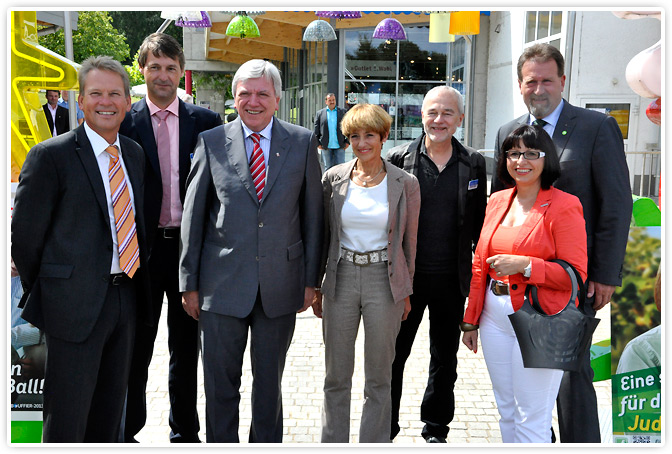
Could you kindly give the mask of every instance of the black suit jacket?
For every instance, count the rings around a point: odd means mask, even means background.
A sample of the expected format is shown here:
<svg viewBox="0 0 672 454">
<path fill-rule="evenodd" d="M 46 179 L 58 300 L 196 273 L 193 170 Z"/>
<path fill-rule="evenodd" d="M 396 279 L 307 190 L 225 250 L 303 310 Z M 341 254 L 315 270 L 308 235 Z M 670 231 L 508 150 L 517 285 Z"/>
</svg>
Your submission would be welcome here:
<svg viewBox="0 0 672 454">
<path fill-rule="evenodd" d="M 12 254 L 24 288 L 24 295 L 20 304 L 23 318 L 52 336 L 71 342 L 82 342 L 90 335 L 98 319 L 107 293 L 113 246 L 110 230 L 110 220 L 104 186 L 97 161 L 83 125 L 77 129 L 38 144 L 29 151 L 20 174 L 12 220 Z M 121 153 L 133 191 L 136 214 L 135 218 L 140 254 L 140 267 L 133 279 L 138 285 L 138 289 L 148 296 L 149 287 L 143 273 L 147 268 L 147 250 L 143 214 L 143 185 L 144 157 L 138 144 L 120 135 Z M 138 308 L 139 321 L 148 322 L 151 318 L 151 309 L 149 305 Z"/>
<path fill-rule="evenodd" d="M 328 148 L 329 138 L 330 140 L 327 116 L 327 108 L 323 108 L 316 113 L 314 124 L 314 133 L 318 141 L 318 144 L 323 148 Z M 344 148 L 346 143 L 348 143 L 347 138 L 342 133 L 341 126 L 341 122 L 346 112 L 346 110 L 340 107 L 336 107 L 337 115 L 337 131 L 339 148 Z"/>
<path fill-rule="evenodd" d="M 69 118 L 68 114 L 68 110 L 61 106 L 57 106 L 56 113 L 56 127 L 57 135 L 61 135 L 70 130 Z M 51 132 L 53 133 L 54 126 L 54 122 L 50 111 L 47 103 L 43 105 L 43 109 Z"/>
<path fill-rule="evenodd" d="M 609 285 L 621 285 L 622 269 L 632 212 L 632 196 L 622 134 L 614 118 L 598 112 L 574 106 L 565 101 L 553 135 L 561 167 L 561 177 L 554 183 L 555 187 L 578 197 L 582 204 L 586 223 L 588 255 L 588 280 Z M 514 129 L 529 122 L 529 113 L 504 125 L 499 129 L 495 146 L 495 162 L 499 158 L 500 148 L 504 140 Z M 505 185 L 493 174 L 492 192 L 503 189 Z"/>
<path fill-rule="evenodd" d="M 143 99 L 133 104 L 120 128 L 120 134 L 126 135 L 140 144 L 144 151 L 147 163 L 145 171 L 145 218 L 147 223 L 149 244 L 151 249 L 159 222 L 163 192 L 159 158 L 151 118 L 145 97 Z M 179 100 L 179 164 L 180 186 L 180 200 L 183 205 L 186 192 L 186 184 L 191 164 L 191 159 L 200 133 L 213 128 L 222 124 L 222 119 L 218 113 Z"/>
<path fill-rule="evenodd" d="M 464 297 L 468 296 L 471 277 L 472 259 L 472 254 L 478 241 L 485 216 L 487 185 L 486 165 L 485 158 L 473 148 L 464 146 L 454 137 L 452 139 L 453 151 L 458 157 L 458 227 L 459 234 L 458 245 L 458 272 L 460 283 L 460 289 Z M 397 167 L 401 168 L 417 177 L 419 153 L 422 142 L 425 138 L 424 132 L 420 137 L 411 142 L 394 147 L 387 152 L 386 159 Z M 424 233 L 418 230 L 418 237 Z"/>
</svg>

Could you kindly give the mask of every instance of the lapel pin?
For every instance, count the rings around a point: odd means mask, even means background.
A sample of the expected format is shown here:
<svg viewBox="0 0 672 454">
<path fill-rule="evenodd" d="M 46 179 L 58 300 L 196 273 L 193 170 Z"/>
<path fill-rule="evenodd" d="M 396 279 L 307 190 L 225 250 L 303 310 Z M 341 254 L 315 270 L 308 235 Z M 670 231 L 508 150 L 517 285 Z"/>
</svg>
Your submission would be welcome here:
<svg viewBox="0 0 672 454">
<path fill-rule="evenodd" d="M 566 129 L 565 131 L 564 129 L 562 132 L 562 135 L 566 135 L 567 133 Z"/>
<path fill-rule="evenodd" d="M 544 207 L 548 205 L 549 205 L 549 203 L 545 203 L 541 205 L 540 206 L 540 207 Z"/>
<path fill-rule="evenodd" d="M 276 157 L 279 157 L 281 155 L 278 153 L 276 153 Z"/>
</svg>

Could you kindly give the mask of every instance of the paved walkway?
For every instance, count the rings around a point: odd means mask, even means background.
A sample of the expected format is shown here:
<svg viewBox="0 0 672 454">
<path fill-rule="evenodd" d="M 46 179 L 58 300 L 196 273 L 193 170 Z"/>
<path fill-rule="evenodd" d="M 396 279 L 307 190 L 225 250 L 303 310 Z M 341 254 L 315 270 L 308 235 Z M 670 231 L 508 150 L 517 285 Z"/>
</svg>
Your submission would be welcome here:
<svg viewBox="0 0 672 454">
<path fill-rule="evenodd" d="M 320 321 L 309 311 L 297 316 L 295 335 L 289 351 L 283 380 L 284 430 L 284 443 L 319 443 L 321 424 L 322 391 L 324 376 L 324 350 Z M 482 352 L 474 355 L 462 344 L 459 351 L 458 379 L 456 385 L 456 413 L 447 442 L 455 445 L 501 443 L 496 406 Z M 423 444 L 424 440 L 420 435 L 423 425 L 419 419 L 419 409 L 426 383 L 429 362 L 428 314 L 426 311 L 406 367 L 400 415 L 401 432 L 395 439 L 394 444 Z M 164 306 L 147 389 L 148 409 L 148 423 L 136 438 L 142 444 L 152 446 L 167 445 L 169 433 L 168 418 L 169 408 L 167 378 L 168 369 L 167 333 Z M 359 329 L 351 413 L 351 442 L 356 442 L 362 407 L 364 382 L 363 363 L 363 329 Z M 251 373 L 248 353 L 246 353 L 242 380 L 239 435 L 242 443 L 247 443 L 251 414 L 250 394 L 251 390 Z M 611 440 L 611 386 L 609 380 L 595 383 L 600 409 L 600 419 L 604 441 Z M 201 425 L 200 439 L 205 442 L 205 400 L 202 371 L 199 363 L 199 385 L 198 408 Z M 603 319 L 594 337 L 595 341 L 610 338 L 608 318 L 609 310 L 608 306 L 598 314 Z M 555 413 L 553 424 L 557 435 L 557 424 Z"/>
</svg>

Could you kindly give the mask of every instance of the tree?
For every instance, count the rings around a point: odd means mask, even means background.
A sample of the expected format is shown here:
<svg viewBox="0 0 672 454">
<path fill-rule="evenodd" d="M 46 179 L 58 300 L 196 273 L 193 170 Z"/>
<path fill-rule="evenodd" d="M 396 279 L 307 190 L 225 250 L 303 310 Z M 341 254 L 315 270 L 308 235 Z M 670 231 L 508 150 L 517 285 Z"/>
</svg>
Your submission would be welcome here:
<svg viewBox="0 0 672 454">
<path fill-rule="evenodd" d="M 161 11 L 110 11 L 109 14 L 113 21 L 114 26 L 125 36 L 131 52 L 131 54 L 135 56 L 141 44 L 145 37 L 157 31 L 164 21 L 160 16 Z M 183 29 L 172 24 L 163 32 L 174 37 L 181 44 L 183 41 Z M 133 65 L 134 61 L 129 58 L 121 63 L 128 65 Z"/>
<path fill-rule="evenodd" d="M 123 34 L 121 34 L 113 27 L 111 18 L 106 11 L 80 11 L 78 21 L 78 29 L 73 31 L 73 43 L 74 61 L 80 63 L 90 56 L 107 55 L 119 61 L 126 61 L 129 57 L 129 47 Z M 65 55 L 65 42 L 63 29 L 58 31 L 38 38 L 40 44 L 49 49 L 61 55 Z"/>
</svg>

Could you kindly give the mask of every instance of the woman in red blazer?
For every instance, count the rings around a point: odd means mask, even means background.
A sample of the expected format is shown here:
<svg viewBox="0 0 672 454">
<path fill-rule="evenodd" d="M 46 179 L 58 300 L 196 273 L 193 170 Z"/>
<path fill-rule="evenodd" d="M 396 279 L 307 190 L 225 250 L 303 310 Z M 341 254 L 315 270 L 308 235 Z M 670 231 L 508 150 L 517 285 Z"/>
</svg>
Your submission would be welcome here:
<svg viewBox="0 0 672 454">
<path fill-rule="evenodd" d="M 462 325 L 463 343 L 476 353 L 479 329 L 484 354 L 500 415 L 500 427 L 503 443 L 546 443 L 551 441 L 551 421 L 553 408 L 563 374 L 562 370 L 523 367 L 520 348 L 508 316 L 522 307 L 526 284 L 536 285 L 540 304 L 547 314 L 557 313 L 566 305 L 571 291 L 570 278 L 560 265 L 549 260 L 562 258 L 576 268 L 585 282 L 587 275 L 587 241 L 582 207 L 578 198 L 552 187 L 560 172 L 559 162 L 552 139 L 541 127 L 524 125 L 512 132 L 503 143 L 497 170 L 499 178 L 516 187 L 496 192 L 490 197 L 480 238 L 475 251 L 469 300 Z"/>
</svg>

